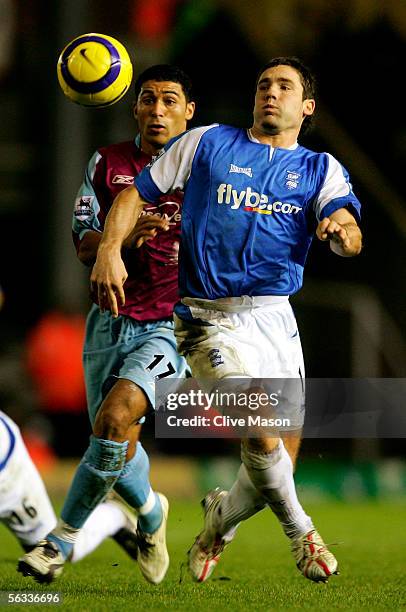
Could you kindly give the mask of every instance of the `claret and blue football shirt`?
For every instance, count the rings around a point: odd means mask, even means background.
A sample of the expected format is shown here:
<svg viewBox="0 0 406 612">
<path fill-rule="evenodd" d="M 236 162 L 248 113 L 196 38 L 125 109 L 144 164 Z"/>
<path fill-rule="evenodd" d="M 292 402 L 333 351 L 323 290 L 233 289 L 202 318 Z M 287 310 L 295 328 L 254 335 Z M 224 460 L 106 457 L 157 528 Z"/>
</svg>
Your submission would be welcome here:
<svg viewBox="0 0 406 612">
<path fill-rule="evenodd" d="M 302 284 L 305 261 L 318 222 L 339 208 L 348 207 L 355 218 L 359 218 L 360 204 L 353 192 L 347 172 L 331 154 L 316 153 L 297 144 L 287 149 L 273 147 L 254 140 L 249 130 L 214 124 L 193 129 L 172 140 L 163 151 L 134 181 L 143 199 L 153 202 L 163 195 L 178 189 L 184 191 L 179 272 L 180 295 L 208 299 L 247 295 L 290 295 L 299 290 Z"/>
<path fill-rule="evenodd" d="M 145 208 L 142 214 L 164 216 L 169 222 L 169 230 L 165 232 L 158 232 L 157 236 L 149 240 L 139 248 L 128 249 L 124 256 L 128 274 L 124 287 L 126 295 L 126 304 L 119 307 L 119 313 L 141 321 L 159 320 L 172 317 L 173 308 L 178 299 L 178 259 L 182 193 L 178 191 L 169 195 L 164 195 Z M 146 164 L 151 161 L 151 156 L 144 154 L 139 145 L 139 136 L 136 140 L 114 144 L 98 149 L 89 162 L 83 183 L 76 198 L 73 217 L 73 240 L 78 251 L 81 241 L 88 231 L 103 232 L 105 219 L 116 196 L 121 190 L 133 184 L 134 179 Z"/>
</svg>

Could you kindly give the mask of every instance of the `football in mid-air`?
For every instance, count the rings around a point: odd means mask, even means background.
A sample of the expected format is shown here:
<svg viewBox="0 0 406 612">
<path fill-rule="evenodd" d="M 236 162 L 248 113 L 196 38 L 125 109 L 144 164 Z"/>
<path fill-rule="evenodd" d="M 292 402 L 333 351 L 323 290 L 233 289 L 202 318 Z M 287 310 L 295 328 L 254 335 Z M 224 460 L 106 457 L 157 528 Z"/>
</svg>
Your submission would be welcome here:
<svg viewBox="0 0 406 612">
<path fill-rule="evenodd" d="M 80 36 L 71 41 L 62 51 L 58 60 L 57 67 L 58 80 L 63 92 L 69 99 L 78 104 L 90 107 L 105 107 L 114 104 L 124 96 L 131 84 L 133 72 L 132 64 L 127 51 L 121 43 L 112 37 L 103 34 L 89 33 Z"/>
</svg>

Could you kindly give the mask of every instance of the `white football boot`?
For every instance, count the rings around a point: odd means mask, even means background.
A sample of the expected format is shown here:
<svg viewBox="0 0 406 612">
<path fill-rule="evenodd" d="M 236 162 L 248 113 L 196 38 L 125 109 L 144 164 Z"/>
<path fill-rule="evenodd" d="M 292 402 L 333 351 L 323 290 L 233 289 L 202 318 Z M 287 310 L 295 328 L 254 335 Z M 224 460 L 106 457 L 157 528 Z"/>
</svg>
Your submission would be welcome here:
<svg viewBox="0 0 406 612">
<path fill-rule="evenodd" d="M 159 584 L 164 578 L 169 566 L 169 556 L 166 544 L 166 529 L 169 507 L 169 503 L 166 497 L 162 493 L 157 493 L 161 503 L 163 515 L 161 524 L 155 532 L 151 534 L 143 532 L 138 528 L 137 534 L 138 552 L 138 563 L 142 573 L 146 580 L 153 584 Z"/>
<path fill-rule="evenodd" d="M 227 540 L 217 532 L 216 521 L 216 511 L 221 501 L 229 492 L 217 488 L 207 494 L 205 498 L 201 501 L 205 513 L 204 520 L 204 528 L 197 537 L 194 543 L 188 552 L 188 565 L 190 573 L 197 582 L 204 582 L 209 578 L 217 564 L 225 547 L 232 539 Z"/>
<path fill-rule="evenodd" d="M 17 570 L 25 576 L 31 576 L 39 583 L 50 583 L 62 574 L 64 564 L 66 560 L 55 543 L 46 539 L 41 541 L 29 552 L 19 559 Z"/>
<path fill-rule="evenodd" d="M 332 574 L 338 574 L 338 563 L 334 556 L 327 548 L 317 530 L 311 530 L 310 532 L 293 540 L 292 545 L 292 552 L 298 568 L 306 578 L 316 582 L 327 582 L 329 578 Z"/>
</svg>

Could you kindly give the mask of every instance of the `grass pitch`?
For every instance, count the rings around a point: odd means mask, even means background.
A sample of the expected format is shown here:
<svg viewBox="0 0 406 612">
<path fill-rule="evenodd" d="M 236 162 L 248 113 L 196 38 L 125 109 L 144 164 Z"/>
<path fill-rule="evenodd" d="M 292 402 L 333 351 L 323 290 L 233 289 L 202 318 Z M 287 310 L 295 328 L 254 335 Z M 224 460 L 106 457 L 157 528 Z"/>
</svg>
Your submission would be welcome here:
<svg viewBox="0 0 406 612">
<path fill-rule="evenodd" d="M 0 589 L 10 591 L 59 591 L 64 599 L 58 609 L 79 611 L 168 610 L 209 611 L 217 610 L 236 611 L 263 611 L 300 609 L 325 610 L 400 610 L 406 607 L 406 566 L 405 555 L 406 541 L 405 530 L 406 506 L 404 502 L 328 503 L 305 505 L 326 542 L 340 542 L 332 548 L 339 561 L 341 575 L 331 579 L 328 585 L 311 583 L 296 570 L 287 541 L 270 510 L 265 510 L 242 525 L 234 541 L 225 552 L 218 567 L 208 582 L 200 585 L 192 582 L 185 567 L 181 568 L 185 553 L 202 525 L 202 515 L 198 503 L 173 501 L 170 510 L 168 532 L 168 545 L 172 564 L 162 585 L 154 587 L 144 581 L 138 568 L 113 541 L 106 541 L 92 554 L 77 564 L 67 566 L 62 577 L 49 587 L 38 585 L 30 578 L 24 578 L 15 572 L 16 559 L 21 553 L 18 544 L 4 528 L 0 528 Z M 51 610 L 53 606 L 35 605 L 36 609 Z M 28 606 L 13 606 L 13 610 L 26 610 Z"/>
</svg>

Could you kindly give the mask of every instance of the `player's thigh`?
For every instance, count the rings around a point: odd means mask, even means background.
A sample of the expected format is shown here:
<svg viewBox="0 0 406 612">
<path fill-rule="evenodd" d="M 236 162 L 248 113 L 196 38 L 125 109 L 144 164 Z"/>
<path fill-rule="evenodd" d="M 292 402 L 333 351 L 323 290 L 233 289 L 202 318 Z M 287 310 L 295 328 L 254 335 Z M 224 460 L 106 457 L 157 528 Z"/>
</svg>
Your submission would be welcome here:
<svg viewBox="0 0 406 612">
<path fill-rule="evenodd" d="M 232 317 L 222 313 L 220 322 L 208 321 L 203 324 L 185 321 L 174 315 L 175 323 L 175 330 L 179 351 L 184 354 L 191 369 L 193 376 L 208 379 L 219 379 L 249 375 L 242 348 L 236 334 L 238 322 L 232 321 Z"/>
<path fill-rule="evenodd" d="M 258 371 L 263 380 L 265 389 L 268 394 L 278 392 L 278 401 L 271 416 L 280 419 L 283 423 L 280 428 L 281 435 L 292 435 L 292 440 L 289 446 L 292 459 L 296 457 L 300 442 L 300 431 L 303 427 L 305 412 L 305 392 L 303 355 L 299 333 L 295 317 L 289 303 L 285 303 L 272 307 L 266 307 L 259 310 L 254 314 L 258 331 L 257 341 L 260 360 Z"/>
<path fill-rule="evenodd" d="M 252 329 L 252 338 L 257 347 L 257 352 L 259 356 L 258 369 L 258 376 L 271 378 L 304 377 L 304 369 L 303 356 L 299 332 L 296 320 L 291 305 L 288 302 L 261 308 L 252 312 L 255 324 Z"/>
</svg>

